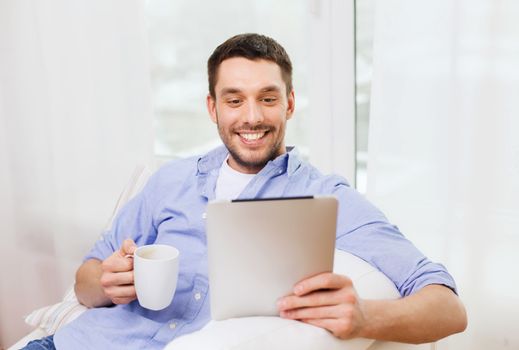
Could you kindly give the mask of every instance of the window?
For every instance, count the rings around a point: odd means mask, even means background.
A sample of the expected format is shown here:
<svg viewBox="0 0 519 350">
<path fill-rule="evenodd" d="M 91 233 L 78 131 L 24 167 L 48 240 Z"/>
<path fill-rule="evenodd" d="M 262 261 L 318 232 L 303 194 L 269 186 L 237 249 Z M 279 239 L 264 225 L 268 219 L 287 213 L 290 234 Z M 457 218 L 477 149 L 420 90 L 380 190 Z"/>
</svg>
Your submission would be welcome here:
<svg viewBox="0 0 519 350">
<path fill-rule="evenodd" d="M 296 145 L 304 157 L 308 159 L 324 173 L 334 172 L 345 175 L 353 185 L 355 181 L 355 142 L 354 125 L 355 121 L 354 46 L 354 1 L 315 0 L 311 1 L 291 0 L 278 1 L 274 0 L 230 0 L 223 2 L 214 2 L 201 0 L 153 0 L 146 3 L 150 42 L 156 139 L 155 152 L 158 159 L 167 159 L 203 153 L 219 144 L 220 140 L 215 126 L 209 119 L 205 105 L 207 91 L 206 60 L 217 45 L 233 35 L 246 32 L 257 32 L 273 37 L 283 45 L 291 57 L 294 70 L 293 81 L 296 94 L 296 113 L 287 126 L 287 145 Z"/>
<path fill-rule="evenodd" d="M 356 0 L 355 5 L 355 43 L 356 81 L 356 184 L 359 191 L 365 193 L 366 189 L 368 146 L 368 138 L 372 69 L 372 53 L 373 41 L 374 19 L 374 0 Z"/>
<path fill-rule="evenodd" d="M 307 127 L 308 111 L 307 73 L 308 67 L 306 36 L 308 25 L 308 13 L 306 4 L 298 0 L 277 1 L 273 0 L 256 1 L 252 0 L 242 0 L 221 2 L 200 0 L 178 1 L 153 0 L 147 2 L 146 10 L 149 26 L 156 139 L 155 150 L 157 157 L 166 159 L 203 153 L 221 143 L 215 126 L 210 120 L 204 104 L 208 89 L 207 84 L 206 61 L 216 46 L 234 34 L 249 32 L 258 32 L 272 37 L 285 47 L 293 62 L 294 74 L 293 79 L 296 92 L 296 115 L 287 125 L 287 145 L 297 145 L 303 155 L 308 155 Z"/>
</svg>

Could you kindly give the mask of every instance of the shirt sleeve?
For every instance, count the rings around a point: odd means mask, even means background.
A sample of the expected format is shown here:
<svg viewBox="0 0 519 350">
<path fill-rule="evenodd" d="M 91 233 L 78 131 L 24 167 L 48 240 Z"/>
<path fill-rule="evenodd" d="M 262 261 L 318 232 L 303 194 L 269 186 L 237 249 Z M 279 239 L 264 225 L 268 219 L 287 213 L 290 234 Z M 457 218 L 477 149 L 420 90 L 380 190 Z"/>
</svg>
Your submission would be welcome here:
<svg viewBox="0 0 519 350">
<path fill-rule="evenodd" d="M 153 217 L 149 201 L 151 186 L 149 182 L 142 191 L 121 208 L 114 221 L 111 228 L 104 232 L 87 255 L 84 257 L 84 261 L 92 259 L 104 260 L 121 247 L 124 240 L 130 238 L 134 240 L 138 246 L 152 243 L 157 236 L 157 232 L 153 222 Z"/>
<path fill-rule="evenodd" d="M 415 293 L 426 285 L 435 284 L 445 285 L 457 293 L 455 282 L 444 266 L 431 261 L 421 252 L 401 233 L 397 227 L 389 223 L 384 215 L 358 192 L 345 183 L 336 184 L 333 192 L 339 201 L 339 208 L 337 228 L 337 239 L 336 244 L 337 248 L 348 252 L 370 263 L 392 280 L 402 296 L 406 296 Z"/>
</svg>

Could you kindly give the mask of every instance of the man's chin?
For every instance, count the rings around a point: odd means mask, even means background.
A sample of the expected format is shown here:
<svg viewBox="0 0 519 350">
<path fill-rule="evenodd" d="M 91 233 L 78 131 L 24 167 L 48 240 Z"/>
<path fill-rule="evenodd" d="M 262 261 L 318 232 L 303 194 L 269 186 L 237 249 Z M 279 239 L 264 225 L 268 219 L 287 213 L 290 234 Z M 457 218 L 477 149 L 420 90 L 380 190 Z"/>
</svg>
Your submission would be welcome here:
<svg viewBox="0 0 519 350">
<path fill-rule="evenodd" d="M 241 167 L 251 170 L 261 170 L 266 164 L 270 159 L 268 155 L 262 154 L 242 154 L 244 153 L 234 154 L 231 151 L 231 155 L 234 161 Z"/>
<path fill-rule="evenodd" d="M 254 169 L 263 168 L 269 160 L 264 158 L 234 158 L 235 161 L 241 166 L 245 168 Z"/>
<path fill-rule="evenodd" d="M 250 173 L 254 172 L 255 173 L 260 171 L 269 161 L 274 159 L 279 155 L 285 152 L 278 145 L 266 144 L 259 147 L 248 147 L 240 144 L 232 143 L 226 144 L 226 145 L 233 160 L 239 167 Z"/>
</svg>

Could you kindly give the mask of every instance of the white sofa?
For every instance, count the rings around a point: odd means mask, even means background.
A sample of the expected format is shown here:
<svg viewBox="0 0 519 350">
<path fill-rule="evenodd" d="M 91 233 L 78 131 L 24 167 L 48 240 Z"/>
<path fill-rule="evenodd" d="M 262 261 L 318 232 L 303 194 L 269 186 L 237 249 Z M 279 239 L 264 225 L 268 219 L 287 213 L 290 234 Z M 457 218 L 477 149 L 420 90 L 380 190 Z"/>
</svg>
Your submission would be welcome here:
<svg viewBox="0 0 519 350">
<path fill-rule="evenodd" d="M 276 317 L 249 317 L 218 321 L 211 321 L 201 330 L 174 340 L 166 346 L 165 350 L 292 350 L 416 350 L 423 349 L 434 350 L 435 344 L 412 345 L 400 343 L 377 341 L 361 338 L 349 340 L 339 340 L 325 330 L 296 321 L 283 319 Z M 366 299 L 393 299 L 401 297 L 393 283 L 384 275 L 374 267 L 357 257 L 337 249 L 335 253 L 334 272 L 350 276 L 360 297 Z M 46 318 L 51 319 L 53 324 L 46 323 L 40 319 L 35 323 L 36 327 L 32 332 L 11 346 L 8 350 L 20 349 L 31 340 L 41 338 L 73 319 L 70 315 L 78 316 L 85 308 L 78 304 L 72 292 L 68 297 L 58 304 L 43 308 L 34 312 L 39 315 L 52 314 Z M 146 167 L 140 166 L 135 171 L 129 183 L 121 195 L 114 211 L 114 215 L 122 205 L 140 190 L 152 172 Z M 66 314 L 69 318 L 61 318 L 56 312 L 64 309 L 64 304 L 68 309 L 61 314 Z"/>
</svg>

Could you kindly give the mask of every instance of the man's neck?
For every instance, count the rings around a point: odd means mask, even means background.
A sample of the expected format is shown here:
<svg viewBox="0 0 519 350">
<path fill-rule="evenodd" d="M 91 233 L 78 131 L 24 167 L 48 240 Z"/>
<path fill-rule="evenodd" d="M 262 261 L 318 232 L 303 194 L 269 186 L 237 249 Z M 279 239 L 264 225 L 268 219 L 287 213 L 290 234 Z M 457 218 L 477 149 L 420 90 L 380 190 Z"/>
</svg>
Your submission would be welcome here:
<svg viewBox="0 0 519 350">
<path fill-rule="evenodd" d="M 255 165 L 251 164 L 247 164 L 237 161 L 230 153 L 227 160 L 227 164 L 234 170 L 241 173 L 246 174 L 256 174 L 260 172 L 266 165 L 270 161 L 275 159 L 283 154 L 287 153 L 288 149 L 285 149 L 284 152 L 281 152 L 265 162 L 266 163 Z"/>
</svg>

